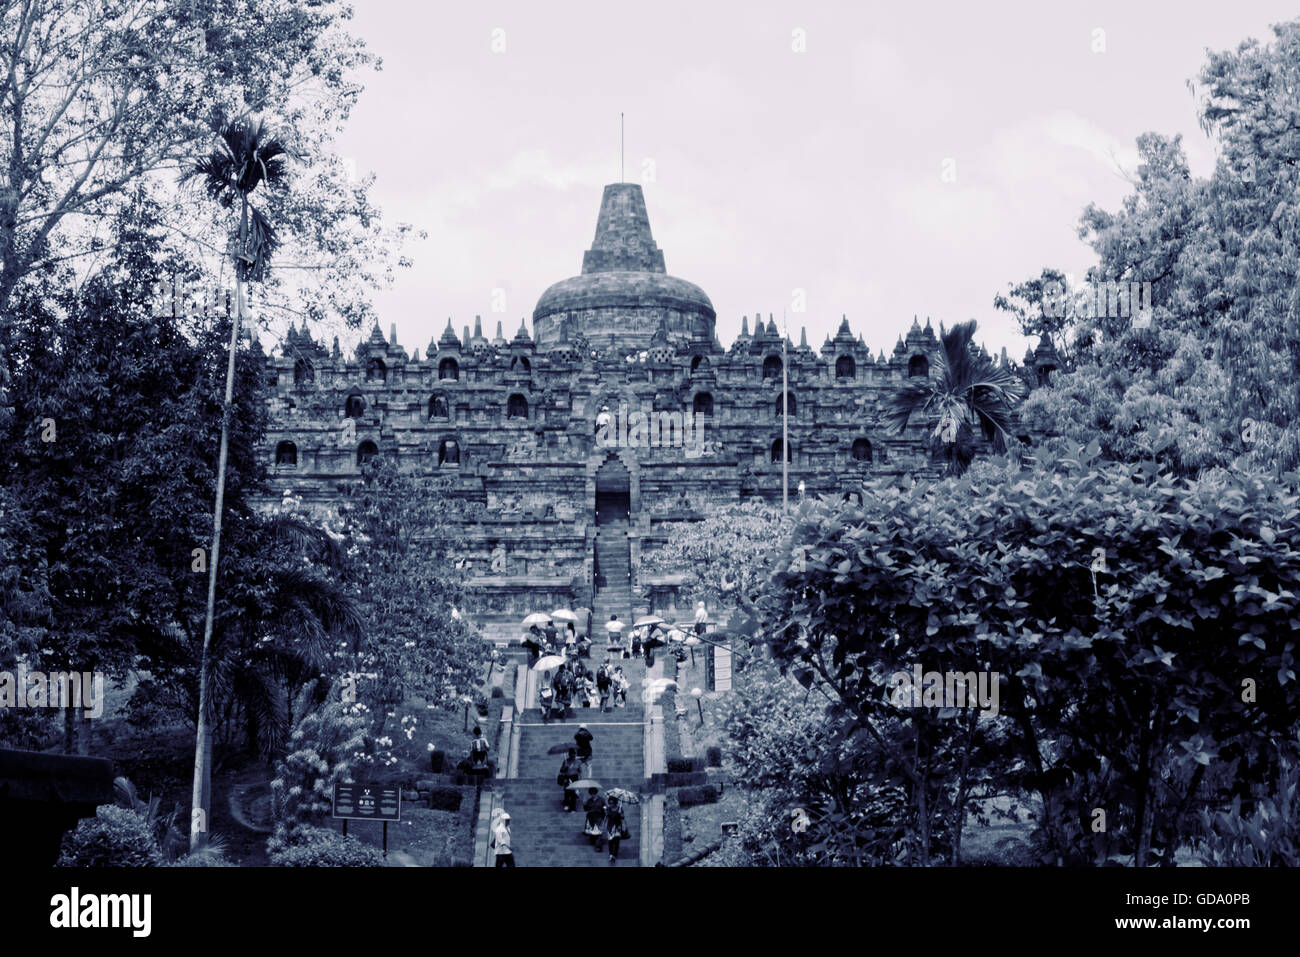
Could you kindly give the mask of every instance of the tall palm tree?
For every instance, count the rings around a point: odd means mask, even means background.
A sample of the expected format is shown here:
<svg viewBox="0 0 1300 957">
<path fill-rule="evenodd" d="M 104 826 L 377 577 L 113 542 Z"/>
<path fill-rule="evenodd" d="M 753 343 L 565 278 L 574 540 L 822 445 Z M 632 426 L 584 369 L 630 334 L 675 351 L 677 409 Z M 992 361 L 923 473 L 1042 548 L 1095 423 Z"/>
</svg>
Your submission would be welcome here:
<svg viewBox="0 0 1300 957">
<path fill-rule="evenodd" d="M 943 448 L 950 474 L 961 474 L 970 463 L 973 452 L 973 430 L 977 427 L 990 438 L 998 451 L 1005 451 L 1010 417 L 1015 407 L 1026 394 L 1025 385 L 1008 369 L 997 365 L 988 355 L 976 352 L 971 345 L 977 322 L 971 320 L 957 325 L 942 335 L 942 346 L 928 377 L 906 381 L 890 398 L 885 413 L 886 423 L 897 433 L 902 434 L 913 416 L 922 415 L 935 424 L 930 438 L 933 446 Z"/>
<path fill-rule="evenodd" d="M 199 699 L 190 837 L 191 849 L 197 849 L 206 840 L 212 756 L 210 674 L 209 657 L 212 639 L 230 423 L 232 408 L 237 343 L 245 306 L 244 283 L 263 278 L 277 243 L 276 234 L 265 214 L 251 205 L 248 199 L 260 184 L 270 188 L 282 187 L 287 183 L 286 145 L 267 133 L 264 122 L 242 117 L 217 126 L 218 145 L 209 155 L 197 161 L 183 179 L 198 179 L 206 195 L 228 210 L 238 202 L 240 211 L 235 251 L 236 300 L 234 304 L 222 420 L 204 632 L 199 671 Z"/>
</svg>

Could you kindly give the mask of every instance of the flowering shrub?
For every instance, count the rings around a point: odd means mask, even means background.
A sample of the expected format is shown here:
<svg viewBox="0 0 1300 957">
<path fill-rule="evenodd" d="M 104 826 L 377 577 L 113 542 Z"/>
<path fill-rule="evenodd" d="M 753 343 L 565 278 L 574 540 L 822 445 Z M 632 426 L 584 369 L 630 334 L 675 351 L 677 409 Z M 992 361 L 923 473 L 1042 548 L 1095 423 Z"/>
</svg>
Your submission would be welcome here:
<svg viewBox="0 0 1300 957">
<path fill-rule="evenodd" d="M 340 688 L 336 685 L 323 703 L 315 704 L 312 699 L 317 683 L 311 682 L 297 697 L 294 710 L 298 717 L 290 737 L 290 753 L 276 765 L 275 777 L 271 783 L 272 805 L 275 830 L 268 842 L 268 851 L 274 854 L 300 842 L 331 814 L 334 785 L 352 782 L 352 769 L 364 752 L 364 706 L 345 704 L 339 700 Z"/>
</svg>

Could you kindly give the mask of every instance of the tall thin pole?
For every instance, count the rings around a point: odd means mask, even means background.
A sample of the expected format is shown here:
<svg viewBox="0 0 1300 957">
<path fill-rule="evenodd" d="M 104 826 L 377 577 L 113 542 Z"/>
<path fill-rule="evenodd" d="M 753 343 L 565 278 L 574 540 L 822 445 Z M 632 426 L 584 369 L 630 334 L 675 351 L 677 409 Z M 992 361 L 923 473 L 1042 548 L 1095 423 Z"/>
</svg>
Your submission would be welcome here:
<svg viewBox="0 0 1300 957">
<path fill-rule="evenodd" d="M 620 111 L 620 183 L 625 182 L 624 173 L 624 114 Z"/>
<path fill-rule="evenodd" d="M 788 381 L 786 343 L 786 314 L 783 308 L 782 349 L 782 424 L 783 428 L 782 439 L 782 476 L 783 512 L 788 511 L 788 467 L 790 456 L 788 441 Z"/>
</svg>

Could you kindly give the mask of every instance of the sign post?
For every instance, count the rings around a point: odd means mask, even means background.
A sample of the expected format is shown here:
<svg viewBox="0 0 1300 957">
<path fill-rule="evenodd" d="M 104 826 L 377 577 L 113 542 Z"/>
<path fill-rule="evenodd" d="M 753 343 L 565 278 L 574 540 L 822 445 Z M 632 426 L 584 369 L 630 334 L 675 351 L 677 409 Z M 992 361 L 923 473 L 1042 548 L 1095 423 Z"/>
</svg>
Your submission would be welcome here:
<svg viewBox="0 0 1300 957">
<path fill-rule="evenodd" d="M 336 784 L 334 787 L 332 817 L 343 820 L 343 834 L 347 836 L 347 822 L 352 819 L 365 820 L 377 820 L 383 822 L 383 854 L 387 857 L 387 822 L 400 820 L 401 794 L 399 787 L 362 784 Z"/>
</svg>

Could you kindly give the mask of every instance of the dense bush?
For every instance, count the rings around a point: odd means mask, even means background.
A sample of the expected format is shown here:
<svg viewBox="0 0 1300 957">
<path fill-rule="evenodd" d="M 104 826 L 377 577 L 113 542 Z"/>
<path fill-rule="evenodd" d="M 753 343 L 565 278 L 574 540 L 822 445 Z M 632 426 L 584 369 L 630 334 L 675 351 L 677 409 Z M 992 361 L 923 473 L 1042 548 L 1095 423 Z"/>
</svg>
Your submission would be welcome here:
<svg viewBox="0 0 1300 957">
<path fill-rule="evenodd" d="M 505 696 L 504 689 L 500 686 L 493 686 L 490 695 L 491 698 L 502 698 Z"/>
<path fill-rule="evenodd" d="M 298 867 L 381 867 L 386 863 L 380 850 L 362 842 L 353 836 L 344 837 L 341 833 L 322 828 L 311 828 L 300 833 L 299 843 L 289 847 L 272 851 L 270 855 L 271 866 Z"/>
<path fill-rule="evenodd" d="M 678 792 L 678 804 L 682 807 L 688 807 L 703 804 L 710 804 L 718 802 L 719 796 L 716 786 L 711 784 L 706 784 L 701 786 L 691 787 L 683 787 Z"/>
<path fill-rule="evenodd" d="M 447 786 L 439 786 L 430 790 L 429 807 L 434 810 L 458 811 L 462 801 L 462 793 L 459 788 Z"/>
<path fill-rule="evenodd" d="M 1147 466 L 1100 464 L 1095 443 L 1025 470 L 1009 459 L 979 464 L 963 478 L 898 490 L 881 483 L 867 489 L 864 503 L 805 502 L 757 620 L 737 623 L 757 639 L 766 639 L 775 657 L 803 687 L 834 703 L 823 736 L 867 728 L 881 760 L 912 797 L 908 830 L 920 864 L 929 863 L 934 835 L 945 826 L 959 839 L 967 795 L 975 784 L 1041 795 L 1038 845 L 1050 863 L 1083 863 L 1130 855 L 1140 865 L 1166 859 L 1193 834 L 1187 823 L 1208 800 L 1200 791 L 1207 767 L 1227 763 L 1257 779 L 1273 779 L 1278 758 L 1273 741 L 1295 741 L 1300 702 L 1296 689 L 1294 633 L 1300 622 L 1300 498 L 1290 480 L 1221 472 L 1184 483 Z M 918 666 L 927 672 L 995 675 L 996 708 L 916 706 L 891 694 L 891 679 Z M 1107 831 L 1094 835 L 1091 825 L 1097 807 L 1107 811 Z"/>
<path fill-rule="evenodd" d="M 1296 805 L 1297 785 L 1300 781 L 1300 766 L 1282 767 L 1275 795 L 1258 799 L 1251 815 L 1242 814 L 1240 796 L 1235 797 L 1229 809 L 1212 814 L 1207 810 L 1201 810 L 1200 819 L 1205 835 L 1200 846 L 1200 857 L 1207 866 L 1300 866 L 1300 814 Z"/>
<path fill-rule="evenodd" d="M 692 758 L 669 758 L 667 761 L 667 770 L 671 773 L 688 773 L 703 769 L 698 766 L 698 759 Z"/>
<path fill-rule="evenodd" d="M 720 747 L 712 746 L 706 749 L 706 767 L 720 767 L 722 764 L 722 752 Z"/>
<path fill-rule="evenodd" d="M 164 863 L 163 854 L 148 822 L 134 811 L 112 805 L 103 805 L 98 808 L 95 817 L 80 820 L 75 829 L 64 836 L 58 862 L 58 866 L 79 867 L 145 867 L 158 866 Z"/>
</svg>

